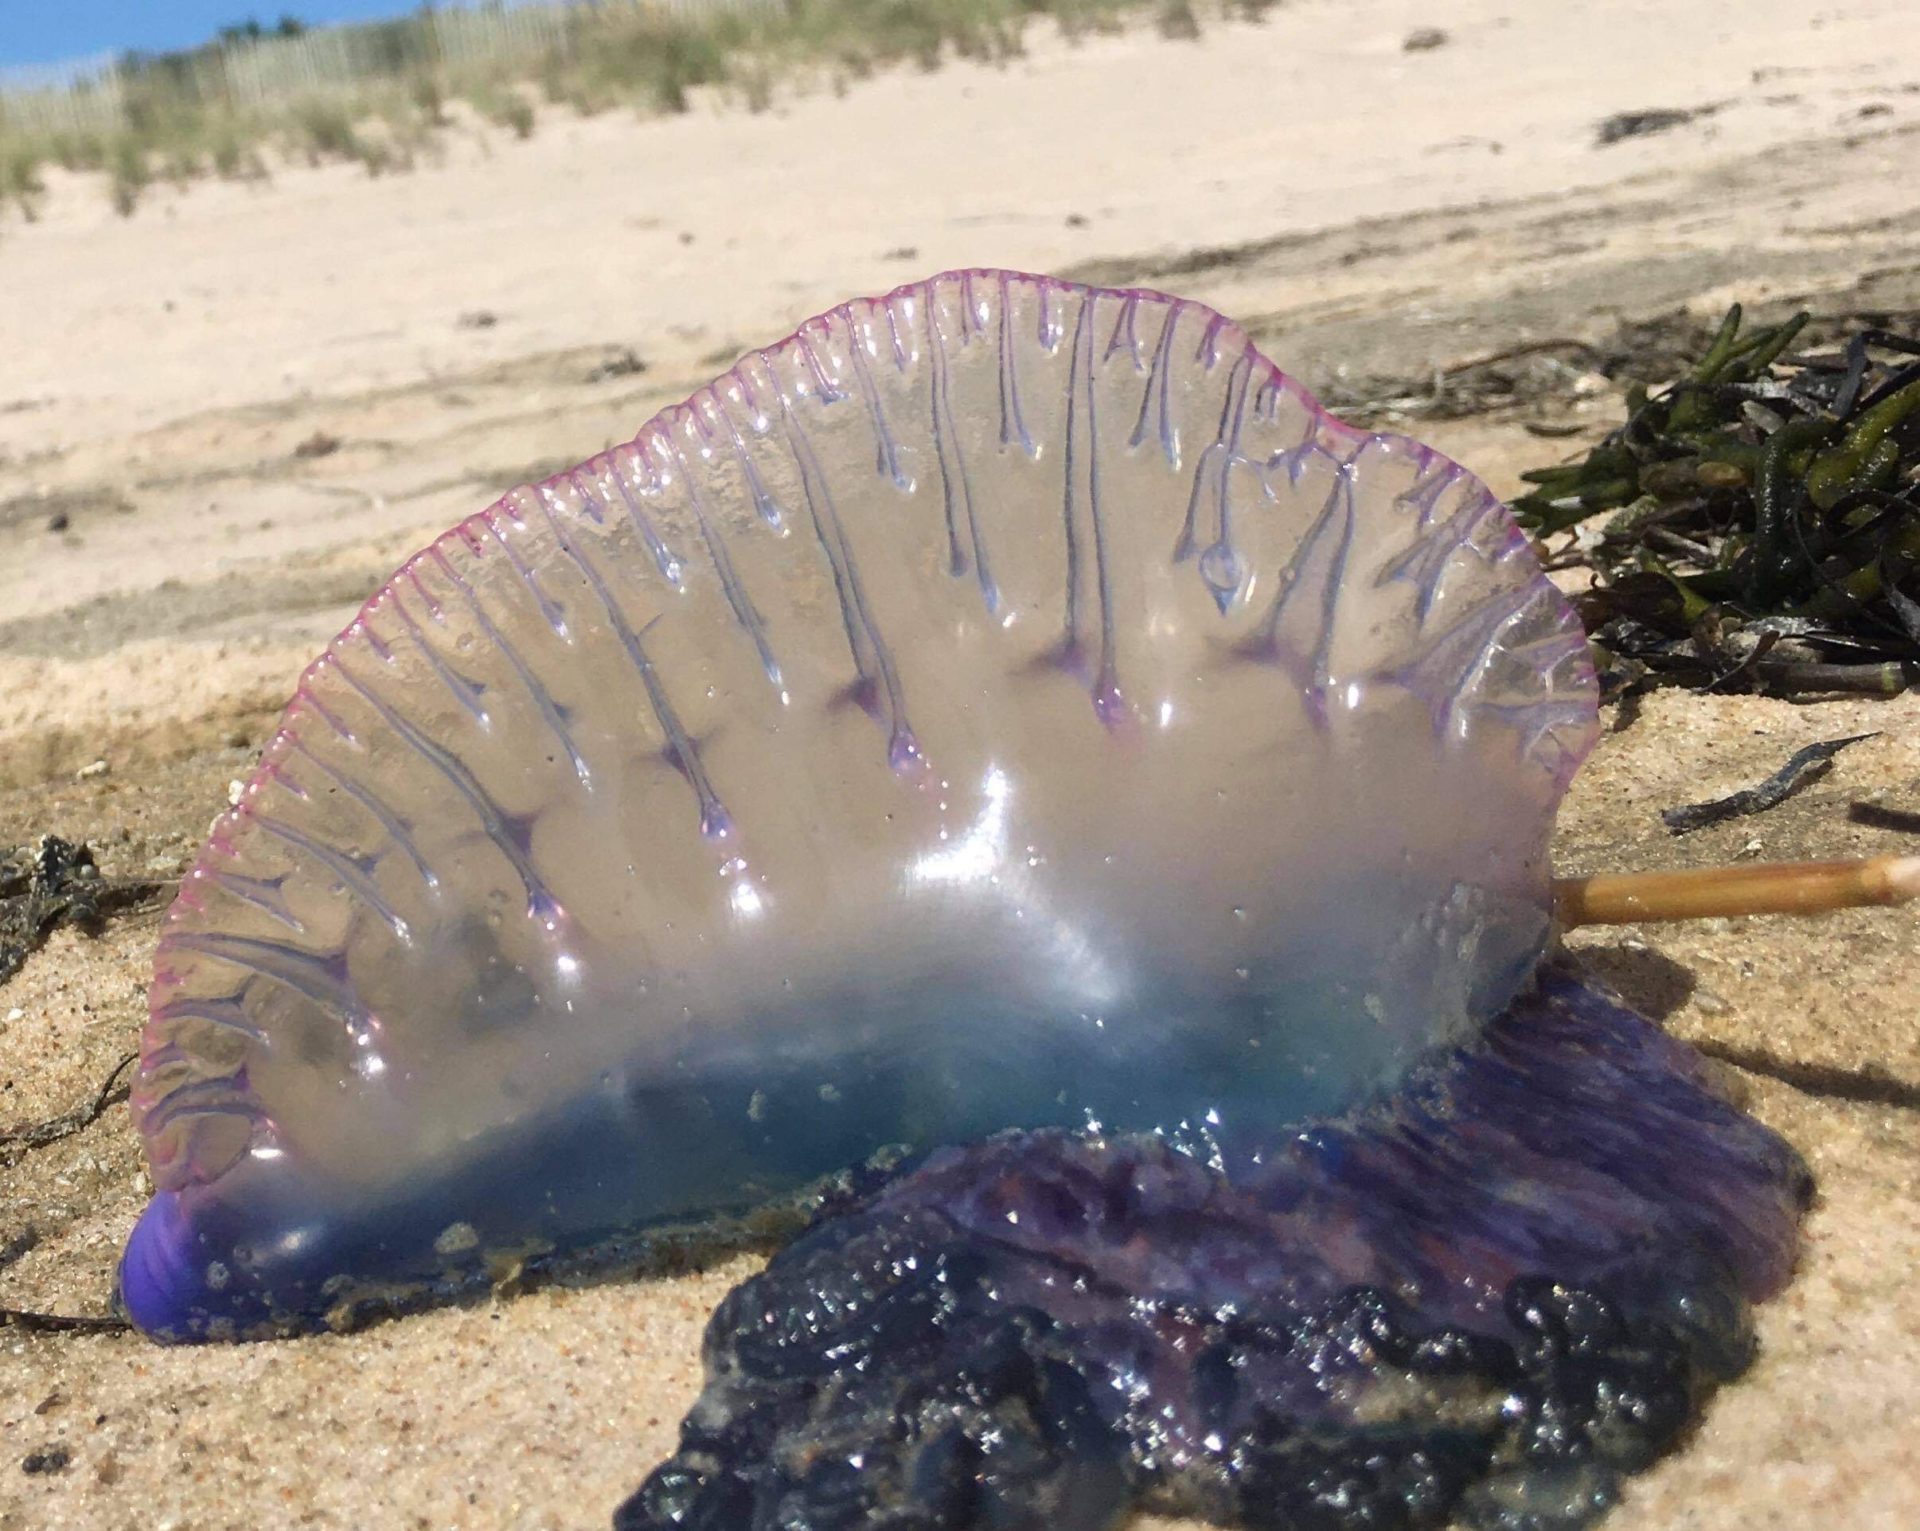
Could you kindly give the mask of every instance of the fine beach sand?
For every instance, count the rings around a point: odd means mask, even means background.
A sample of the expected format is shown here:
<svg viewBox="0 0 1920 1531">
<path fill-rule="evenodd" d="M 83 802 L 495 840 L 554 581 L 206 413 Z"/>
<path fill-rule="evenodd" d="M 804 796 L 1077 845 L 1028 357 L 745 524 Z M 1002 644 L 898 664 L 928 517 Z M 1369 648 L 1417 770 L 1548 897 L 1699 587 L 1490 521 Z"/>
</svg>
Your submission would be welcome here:
<svg viewBox="0 0 1920 1531">
<path fill-rule="evenodd" d="M 1906 0 L 1525 4 L 1518 0 L 1294 0 L 1259 24 L 1210 22 L 1197 43 L 1136 30 L 1070 47 L 1036 27 L 1021 61 L 891 74 L 751 113 L 706 100 L 678 119 L 545 117 L 530 142 L 456 132 L 439 165 L 376 181 L 356 167 L 283 168 L 269 185 L 162 188 L 121 221 L 97 184 L 54 180 L 40 222 L 0 221 L 0 848 L 53 832 L 92 843 L 108 875 L 177 877 L 265 738 L 297 672 L 407 552 L 502 491 L 608 446 L 732 359 L 838 299 L 969 263 L 1176 289 L 1241 318 L 1277 362 L 1315 388 L 1422 394 L 1437 369 L 1548 337 L 1613 343 L 1621 327 L 1681 310 L 1710 321 L 1730 302 L 1848 314 L 1920 310 L 1920 76 Z M 716 1298 L 757 1263 L 744 1256 L 690 1275 L 540 1291 L 296 1343 L 164 1351 L 134 1336 L 0 1333 L 0 1527 L 594 1527 L 666 1451 L 699 1382 L 697 1339 Z M 1728 1085 L 1808 1156 L 1821 1186 L 1796 1283 L 1760 1314 L 1761 1357 L 1749 1379 L 1717 1396 L 1687 1448 L 1630 1486 L 1612 1531 L 1909 1528 L 1920 1510 L 1912 1416 L 1920 1397 L 1920 945 L 1912 912 L 1871 911 L 1814 922 L 1751 920 L 1583 933 L 1576 942 L 1627 996 L 1724 1064 Z M 1912 840 L 1849 818 L 1854 803 L 1920 811 L 1920 697 L 1803 703 L 1667 692 L 1618 710 L 1560 821 L 1561 869 L 1590 871 L 1911 849 Z M 0 1133 L 86 1102 L 136 1041 L 158 911 L 114 918 L 97 937 L 60 930 L 0 993 Z M 83 1131 L 31 1152 L 0 1146 L 0 1305 L 103 1314 L 116 1253 L 147 1193 L 136 1141 L 119 1102 Z M 1512 494 L 1520 470 L 1581 448 L 1618 416 L 1620 393 L 1595 374 L 1545 399 L 1408 427 Z M 1807 741 L 1871 732 L 1822 779 L 1768 814 L 1672 840 L 1657 810 L 1752 784 Z M 1598 146 L 1602 118 L 1660 107 L 1695 113 L 1667 130 Z M 1406 53 L 1405 36 L 1444 26 L 1445 46 Z"/>
</svg>

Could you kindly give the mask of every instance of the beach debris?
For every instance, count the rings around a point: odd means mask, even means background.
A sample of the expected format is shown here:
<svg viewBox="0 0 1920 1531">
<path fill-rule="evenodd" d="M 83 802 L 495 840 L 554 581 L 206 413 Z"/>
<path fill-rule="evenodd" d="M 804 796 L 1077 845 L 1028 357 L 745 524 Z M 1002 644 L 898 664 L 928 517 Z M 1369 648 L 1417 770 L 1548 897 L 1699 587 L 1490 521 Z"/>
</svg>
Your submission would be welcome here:
<svg viewBox="0 0 1920 1531">
<path fill-rule="evenodd" d="M 30 491 L 0 499 L 0 527 L 31 518 L 40 518 L 45 531 L 58 533 L 70 530 L 81 516 L 98 512 L 129 513 L 134 509 L 132 502 L 117 488 L 99 485 L 59 489 L 41 485 Z"/>
<path fill-rule="evenodd" d="M 30 1475 L 43 1475 L 64 1472 L 73 1459 L 70 1449 L 64 1445 L 56 1444 L 29 1453 L 22 1459 L 21 1466 L 23 1473 Z"/>
<path fill-rule="evenodd" d="M 87 927 L 99 921 L 99 875 L 90 849 L 47 834 L 28 855 L 16 849 L 0 859 L 0 983 L 11 977 L 51 930 L 65 921 Z"/>
<path fill-rule="evenodd" d="M 1529 433 L 1549 439 L 1604 431 L 1604 418 L 1590 412 L 1614 390 L 1662 385 L 1693 366 L 1714 337 L 1714 326 L 1680 308 L 1643 317 L 1621 317 L 1607 335 L 1538 337 L 1482 355 L 1415 372 L 1392 374 L 1339 372 L 1321 391 L 1324 404 L 1357 423 L 1398 423 L 1411 420 L 1464 418 L 1524 410 L 1552 412 L 1548 419 L 1527 414 L 1516 422 Z M 1181 270 L 1205 270 L 1231 259 L 1231 250 L 1202 250 L 1182 259 Z M 1084 263 L 1090 274 L 1115 263 Z"/>
<path fill-rule="evenodd" d="M 399 570 L 310 668 L 261 761 L 196 863 L 160 937 L 133 1106 L 156 1187 L 120 1262 L 120 1298 L 142 1331 L 174 1342 L 282 1333 L 529 1280 L 786 1198 L 888 1152 L 894 1161 L 826 1195 L 814 1228 L 715 1314 L 709 1387 L 673 1458 L 616 1518 L 625 1526 L 1030 1525 L 1104 1531 L 1143 1494 L 1245 1526 L 1410 1527 L 1507 1515 L 1579 1524 L 1680 1436 L 1707 1391 L 1747 1364 L 1747 1308 L 1786 1282 L 1810 1182 L 1790 1146 L 1711 1094 L 1696 1056 L 1556 957 L 1547 849 L 1559 800 L 1598 732 L 1597 688 L 1581 624 L 1487 486 L 1427 446 L 1340 422 L 1204 304 L 1011 272 L 969 269 L 824 312 L 644 425 L 636 439 L 504 496 Z"/>
<path fill-rule="evenodd" d="M 328 456 L 338 451 L 343 444 L 341 438 L 323 429 L 316 429 L 313 433 L 298 443 L 293 450 L 293 455 L 296 459 L 309 460 Z"/>
<path fill-rule="evenodd" d="M 1761 813 L 1780 804 L 1804 785 L 1826 774 L 1836 754 L 1853 744 L 1879 736 L 1875 732 L 1812 743 L 1795 752 L 1777 771 L 1755 786 L 1715 800 L 1665 809 L 1660 815 L 1671 834 L 1680 835 L 1740 817 Z"/>
<path fill-rule="evenodd" d="M 1595 124 L 1596 147 L 1604 147 L 1633 138 L 1660 134 L 1691 122 L 1716 109 L 1709 108 L 1660 108 L 1629 111 L 1614 114 Z"/>
<path fill-rule="evenodd" d="M 649 370 L 648 364 L 631 347 L 624 347 L 610 354 L 586 373 L 583 381 L 590 384 L 644 374 Z"/>
<path fill-rule="evenodd" d="M 1424 375 L 1391 378 L 1371 376 L 1335 382 L 1328 390 L 1328 406 L 1368 421 L 1383 419 L 1456 419 L 1550 399 L 1571 399 L 1604 391 L 1606 384 L 1601 372 L 1608 358 L 1601 346 L 1575 337 L 1553 337 L 1533 340 L 1433 369 Z"/>
<path fill-rule="evenodd" d="M 0 1329 L 12 1328 L 25 1333 L 105 1334 L 126 1332 L 133 1327 L 126 1319 L 115 1315 L 58 1314 L 0 1305 Z"/>
<path fill-rule="evenodd" d="M 1408 32 L 1402 42 L 1402 50 L 1406 52 L 1421 52 L 1432 51 L 1447 45 L 1451 39 L 1447 30 L 1437 27 L 1421 27 Z"/>
<path fill-rule="evenodd" d="M 87 1100 L 54 1117 L 37 1122 L 0 1128 L 0 1152 L 36 1149 L 78 1133 L 98 1119 L 109 1107 L 126 1099 L 128 1091 L 120 1082 L 132 1064 L 138 1061 L 138 1054 L 128 1054 L 117 1063 L 95 1093 Z"/>
<path fill-rule="evenodd" d="M 50 834 L 41 837 L 30 851 L 20 847 L 0 853 L 0 985 L 11 978 L 54 929 L 65 923 L 96 931 L 105 914 L 145 903 L 163 884 L 144 878 L 102 878 L 90 848 Z"/>
<path fill-rule="evenodd" d="M 1788 354 L 1809 329 L 1808 314 L 1750 329 L 1735 305 L 1703 353 L 1667 388 L 1629 388 L 1626 421 L 1576 460 L 1521 475 L 1533 488 L 1512 506 L 1522 525 L 1549 542 L 1549 567 L 1591 569 L 1595 584 L 1574 601 L 1594 638 L 1603 678 L 1618 670 L 1629 687 L 1668 683 L 1792 694 L 1825 691 L 1894 695 L 1920 670 L 1920 338 L 1885 327 L 1825 327 L 1834 343 L 1816 352 Z"/>
</svg>

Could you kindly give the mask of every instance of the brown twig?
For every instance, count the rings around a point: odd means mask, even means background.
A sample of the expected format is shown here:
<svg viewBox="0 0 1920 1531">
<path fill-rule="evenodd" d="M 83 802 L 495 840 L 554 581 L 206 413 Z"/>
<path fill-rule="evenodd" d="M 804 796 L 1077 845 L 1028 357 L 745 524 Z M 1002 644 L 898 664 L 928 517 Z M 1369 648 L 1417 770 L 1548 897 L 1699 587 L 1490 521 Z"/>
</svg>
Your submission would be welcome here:
<svg viewBox="0 0 1920 1531">
<path fill-rule="evenodd" d="M 0 1328 L 14 1328 L 31 1333 L 121 1333 L 132 1329 L 128 1319 L 107 1315 L 98 1316 L 52 1314 L 0 1306 Z"/>
<path fill-rule="evenodd" d="M 1767 689 L 1779 694 L 1841 693 L 1886 696 L 1898 695 L 1907 688 L 1914 673 L 1914 666 L 1898 661 L 1857 664 L 1817 663 L 1781 660 L 1758 662 L 1752 672 L 1763 681 Z"/>
<path fill-rule="evenodd" d="M 49 1119 L 0 1131 L 0 1149 L 32 1149 L 45 1146 L 81 1131 L 101 1116 L 109 1106 L 126 1097 L 124 1088 L 116 1095 L 116 1087 L 129 1065 L 137 1060 L 138 1054 L 128 1054 L 119 1061 L 91 1100 Z"/>
</svg>

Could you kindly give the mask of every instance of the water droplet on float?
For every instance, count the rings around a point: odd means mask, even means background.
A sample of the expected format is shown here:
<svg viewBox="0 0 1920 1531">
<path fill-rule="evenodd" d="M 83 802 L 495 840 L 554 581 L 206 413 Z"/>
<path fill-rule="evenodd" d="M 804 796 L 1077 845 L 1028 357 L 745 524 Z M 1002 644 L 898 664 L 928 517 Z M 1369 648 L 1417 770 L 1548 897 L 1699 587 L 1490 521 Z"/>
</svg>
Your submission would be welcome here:
<svg viewBox="0 0 1920 1531">
<path fill-rule="evenodd" d="M 1202 579 L 1208 587 L 1218 609 L 1223 616 L 1241 585 L 1243 574 L 1241 562 L 1229 544 L 1223 541 L 1213 545 L 1200 556 L 1198 567 Z"/>
</svg>

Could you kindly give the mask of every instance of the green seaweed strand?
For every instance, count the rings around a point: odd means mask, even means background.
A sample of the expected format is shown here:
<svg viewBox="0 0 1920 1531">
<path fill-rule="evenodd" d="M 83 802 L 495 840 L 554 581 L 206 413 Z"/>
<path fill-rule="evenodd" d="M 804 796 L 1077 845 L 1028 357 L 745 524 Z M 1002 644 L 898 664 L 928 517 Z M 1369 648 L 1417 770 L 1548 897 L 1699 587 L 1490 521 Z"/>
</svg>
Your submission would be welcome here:
<svg viewBox="0 0 1920 1531">
<path fill-rule="evenodd" d="M 1875 487 L 1891 474 L 1899 459 L 1898 445 L 1889 434 L 1920 407 L 1920 379 L 1915 380 L 1868 409 L 1838 445 L 1817 457 L 1806 473 L 1807 491 L 1815 504 L 1825 510 L 1856 489 Z"/>
</svg>

